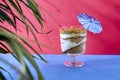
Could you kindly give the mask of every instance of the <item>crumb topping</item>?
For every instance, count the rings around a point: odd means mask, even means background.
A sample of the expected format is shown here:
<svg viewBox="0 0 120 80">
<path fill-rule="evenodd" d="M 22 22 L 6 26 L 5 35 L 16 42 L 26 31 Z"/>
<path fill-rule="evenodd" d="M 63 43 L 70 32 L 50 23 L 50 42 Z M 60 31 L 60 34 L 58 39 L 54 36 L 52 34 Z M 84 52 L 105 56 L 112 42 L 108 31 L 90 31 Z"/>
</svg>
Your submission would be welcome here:
<svg viewBox="0 0 120 80">
<path fill-rule="evenodd" d="M 76 28 L 73 27 L 69 28 L 62 28 L 60 31 L 61 34 L 67 34 L 76 33 L 74 34 L 81 33 L 86 33 L 88 31 L 84 28 Z"/>
</svg>

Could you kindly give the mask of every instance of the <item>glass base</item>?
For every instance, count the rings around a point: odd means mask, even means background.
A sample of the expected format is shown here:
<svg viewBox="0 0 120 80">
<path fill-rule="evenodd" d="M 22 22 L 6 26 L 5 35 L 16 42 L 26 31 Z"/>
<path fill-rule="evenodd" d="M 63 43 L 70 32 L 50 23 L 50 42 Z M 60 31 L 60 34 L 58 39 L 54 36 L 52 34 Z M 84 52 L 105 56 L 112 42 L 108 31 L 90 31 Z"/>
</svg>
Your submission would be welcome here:
<svg viewBox="0 0 120 80">
<path fill-rule="evenodd" d="M 84 63 L 80 61 L 70 62 L 72 61 L 68 61 L 64 62 L 64 65 L 68 67 L 81 67 L 85 64 Z"/>
</svg>

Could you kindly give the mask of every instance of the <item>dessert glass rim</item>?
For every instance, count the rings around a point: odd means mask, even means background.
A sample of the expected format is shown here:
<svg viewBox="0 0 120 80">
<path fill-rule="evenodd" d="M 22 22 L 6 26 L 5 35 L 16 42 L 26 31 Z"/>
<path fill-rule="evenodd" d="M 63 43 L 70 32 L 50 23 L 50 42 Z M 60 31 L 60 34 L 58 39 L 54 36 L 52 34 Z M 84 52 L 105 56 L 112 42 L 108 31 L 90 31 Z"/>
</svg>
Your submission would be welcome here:
<svg viewBox="0 0 120 80">
<path fill-rule="evenodd" d="M 67 34 L 76 33 L 74 34 L 81 33 L 86 33 L 87 31 L 84 27 L 80 26 L 82 27 L 76 26 L 78 27 L 74 26 L 69 26 L 71 27 L 61 27 L 60 29 L 60 33 L 63 34 Z"/>
</svg>

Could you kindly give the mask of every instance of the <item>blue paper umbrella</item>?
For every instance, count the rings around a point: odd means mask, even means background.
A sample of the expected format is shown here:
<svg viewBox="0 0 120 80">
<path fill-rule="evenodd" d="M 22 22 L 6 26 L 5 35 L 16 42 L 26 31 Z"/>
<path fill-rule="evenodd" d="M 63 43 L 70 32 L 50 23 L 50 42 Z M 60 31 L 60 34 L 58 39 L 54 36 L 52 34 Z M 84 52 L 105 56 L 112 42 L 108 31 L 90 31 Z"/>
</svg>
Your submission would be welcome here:
<svg viewBox="0 0 120 80">
<path fill-rule="evenodd" d="M 87 14 L 83 13 L 79 15 L 78 16 L 78 20 L 83 26 L 84 27 L 88 30 L 94 33 L 100 33 L 102 31 L 102 27 L 99 21 L 95 18 Z"/>
</svg>

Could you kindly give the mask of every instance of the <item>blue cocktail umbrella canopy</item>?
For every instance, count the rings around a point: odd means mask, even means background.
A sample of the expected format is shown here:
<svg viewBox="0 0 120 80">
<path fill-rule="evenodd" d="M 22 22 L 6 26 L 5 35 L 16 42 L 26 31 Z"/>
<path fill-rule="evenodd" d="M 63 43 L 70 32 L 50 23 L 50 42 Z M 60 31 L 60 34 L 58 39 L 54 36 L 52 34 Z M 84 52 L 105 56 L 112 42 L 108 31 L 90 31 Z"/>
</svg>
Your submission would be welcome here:
<svg viewBox="0 0 120 80">
<path fill-rule="evenodd" d="M 102 31 L 102 27 L 100 23 L 100 21 L 99 21 L 95 18 L 87 14 L 83 13 L 79 15 L 78 14 L 78 18 L 77 16 L 79 22 L 84 26 L 82 27 L 84 27 L 91 32 L 96 33 L 100 33 Z"/>
</svg>

